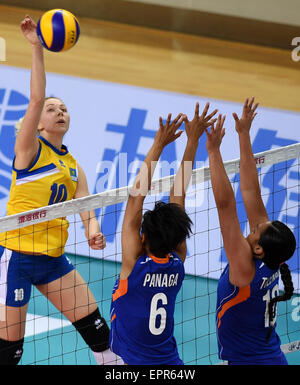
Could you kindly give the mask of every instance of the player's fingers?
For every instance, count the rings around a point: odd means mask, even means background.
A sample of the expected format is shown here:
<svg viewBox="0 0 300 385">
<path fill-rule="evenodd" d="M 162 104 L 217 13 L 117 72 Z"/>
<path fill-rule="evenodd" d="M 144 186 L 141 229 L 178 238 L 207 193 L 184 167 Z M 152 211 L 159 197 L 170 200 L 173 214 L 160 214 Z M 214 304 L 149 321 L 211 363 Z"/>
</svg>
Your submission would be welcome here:
<svg viewBox="0 0 300 385">
<path fill-rule="evenodd" d="M 186 121 L 186 117 L 187 116 L 183 115 L 176 125 L 176 131 L 182 124 L 182 123 Z"/>
<path fill-rule="evenodd" d="M 256 110 L 259 105 L 259 103 L 257 103 L 253 106 L 252 111 L 253 112 L 257 111 Z"/>
<path fill-rule="evenodd" d="M 163 126 L 163 122 L 162 117 L 159 117 L 159 120 L 160 128 L 164 127 Z"/>
<path fill-rule="evenodd" d="M 239 120 L 238 115 L 236 113 L 232 113 L 232 115 L 235 121 L 238 122 Z"/>
<path fill-rule="evenodd" d="M 182 113 L 178 114 L 176 118 L 173 120 L 172 124 L 174 124 L 174 129 L 176 126 L 176 125 L 181 117 L 182 117 Z"/>
<path fill-rule="evenodd" d="M 185 124 L 189 123 L 189 121 L 187 117 L 187 115 L 183 115 L 183 117 L 182 118 Z"/>
<path fill-rule="evenodd" d="M 174 139 L 175 137 L 174 141 L 175 140 L 180 137 L 183 132 L 183 130 L 180 130 L 179 132 L 175 134 Z"/>
<path fill-rule="evenodd" d="M 105 240 L 104 239 L 100 239 L 96 238 L 95 240 L 95 244 L 98 245 L 104 244 L 105 242 Z"/>
<path fill-rule="evenodd" d="M 201 118 L 204 119 L 208 111 L 210 104 L 211 103 L 207 102 L 202 113 Z"/>
<path fill-rule="evenodd" d="M 254 102 L 254 98 L 255 99 L 253 96 L 250 100 L 250 103 L 248 105 L 249 108 L 251 109 Z"/>
<path fill-rule="evenodd" d="M 219 131 L 220 131 L 221 127 L 222 116 L 223 115 L 219 114 L 217 119 L 216 126 L 216 130 Z"/>
<path fill-rule="evenodd" d="M 213 119 L 207 122 L 205 122 L 205 126 L 208 127 L 209 127 L 214 124 L 217 120 L 217 118 Z"/>
<path fill-rule="evenodd" d="M 106 246 L 106 244 L 98 245 L 92 244 L 94 245 L 90 245 L 90 247 L 94 250 L 103 250 Z"/>
<path fill-rule="evenodd" d="M 208 129 L 208 127 L 204 127 L 204 131 L 206 132 L 208 138 L 209 136 L 210 138 L 211 134 Z M 210 127 L 211 127 L 211 126 L 210 125 Z"/>
<path fill-rule="evenodd" d="M 246 98 L 246 99 L 243 106 L 243 110 L 245 113 L 248 109 L 249 98 Z"/>
<path fill-rule="evenodd" d="M 207 121 L 211 119 L 218 111 L 218 109 L 215 109 L 212 113 L 205 118 L 205 121 Z"/>
<path fill-rule="evenodd" d="M 90 247 L 95 250 L 100 250 L 106 247 L 106 239 L 104 235 L 102 233 L 100 236 L 92 237 L 90 238 L 89 243 Z"/>
<path fill-rule="evenodd" d="M 172 114 L 170 113 L 169 113 L 167 118 L 166 125 L 169 126 L 171 119 Z"/>
<path fill-rule="evenodd" d="M 25 27 L 28 23 L 28 19 L 26 17 L 22 20 L 21 25 Z"/>
<path fill-rule="evenodd" d="M 195 111 L 195 115 L 193 116 L 198 117 L 199 115 L 199 102 L 196 102 Z"/>
<path fill-rule="evenodd" d="M 252 118 L 251 120 L 252 122 L 258 113 L 254 113 L 253 117 Z"/>
<path fill-rule="evenodd" d="M 226 118 L 226 115 L 225 114 L 222 118 L 221 125 L 222 129 Z"/>
<path fill-rule="evenodd" d="M 98 240 L 103 239 L 104 236 L 103 233 L 99 232 L 97 233 L 95 233 L 90 235 L 90 239 Z"/>
<path fill-rule="evenodd" d="M 32 20 L 31 19 L 29 16 L 26 16 L 24 20 L 27 27 L 28 26 L 30 25 Z"/>
<path fill-rule="evenodd" d="M 104 239 L 101 241 L 95 242 L 95 243 L 94 245 L 99 248 L 101 249 L 105 247 L 106 245 L 106 240 Z"/>
<path fill-rule="evenodd" d="M 209 127 L 211 132 L 209 133 L 212 134 L 215 132 L 215 124 L 216 120 L 215 119 L 212 123 L 212 125 L 211 123 Z"/>
</svg>

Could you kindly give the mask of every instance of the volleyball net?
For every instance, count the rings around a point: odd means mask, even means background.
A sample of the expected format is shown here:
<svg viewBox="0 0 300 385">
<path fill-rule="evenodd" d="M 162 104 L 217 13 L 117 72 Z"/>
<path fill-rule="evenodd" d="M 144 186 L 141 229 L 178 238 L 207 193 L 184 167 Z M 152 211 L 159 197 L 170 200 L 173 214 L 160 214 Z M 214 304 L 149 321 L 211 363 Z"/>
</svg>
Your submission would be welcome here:
<svg viewBox="0 0 300 385">
<path fill-rule="evenodd" d="M 179 353 L 185 364 L 220 364 L 218 357 L 215 324 L 215 315 L 217 282 L 227 262 L 223 247 L 216 207 L 211 186 L 209 167 L 202 167 L 193 170 L 191 182 L 186 195 L 186 210 L 193 222 L 193 234 L 187 241 L 188 252 L 185 264 L 186 276 L 182 288 L 177 297 L 175 313 L 175 336 L 178 345 Z M 67 217 L 69 224 L 69 235 L 65 251 L 77 270 L 87 282 L 96 299 L 102 314 L 109 324 L 109 313 L 112 289 L 120 270 L 121 256 L 121 228 L 126 203 L 131 185 L 73 200 L 59 203 L 0 219 L 0 233 L 17 229 L 30 228 L 33 233 L 40 230 L 39 225 L 58 218 Z M 262 195 L 270 220 L 280 220 L 288 225 L 293 231 L 297 241 L 297 249 L 288 263 L 292 274 L 295 292 L 291 300 L 278 304 L 277 319 L 277 330 L 282 342 L 282 348 L 291 362 L 300 362 L 300 295 L 299 229 L 300 171 L 299 161 L 300 151 L 300 142 L 289 146 L 278 148 L 255 155 Z M 24 353 L 20 364 L 94 364 L 93 358 L 84 342 L 67 319 L 34 288 L 29 302 L 25 334 Z M 94 210 L 107 241 L 106 249 L 99 251 L 91 250 L 85 237 L 84 230 L 79 213 Z M 242 231 L 246 235 L 249 229 L 239 184 L 239 158 L 224 163 L 235 194 L 238 214 Z M 174 175 L 153 180 L 149 195 L 145 198 L 144 210 L 151 209 L 157 200 L 168 201 L 169 191 L 173 183 Z M 0 261 L 2 274 L 4 270 L 3 257 Z M 45 234 L 45 250 L 47 250 L 47 234 Z M 2 290 L 6 283 L 1 279 Z"/>
</svg>

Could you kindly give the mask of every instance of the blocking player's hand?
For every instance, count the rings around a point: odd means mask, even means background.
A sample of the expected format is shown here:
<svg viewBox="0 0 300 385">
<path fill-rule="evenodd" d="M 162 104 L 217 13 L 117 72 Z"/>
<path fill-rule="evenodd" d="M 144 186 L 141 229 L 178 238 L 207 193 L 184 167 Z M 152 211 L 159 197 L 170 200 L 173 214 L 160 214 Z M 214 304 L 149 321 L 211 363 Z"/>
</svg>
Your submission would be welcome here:
<svg viewBox="0 0 300 385">
<path fill-rule="evenodd" d="M 225 134 L 225 128 L 223 127 L 226 116 L 222 116 L 220 113 L 218 117 L 216 124 L 215 122 L 211 125 L 210 129 L 210 133 L 207 127 L 205 130 L 207 135 L 207 139 L 206 146 L 208 152 L 214 151 L 219 149 L 223 138 Z"/>
<path fill-rule="evenodd" d="M 167 120 L 165 124 L 164 124 L 161 116 L 159 119 L 159 128 L 155 137 L 155 141 L 161 146 L 164 147 L 168 144 L 174 141 L 179 137 L 180 137 L 183 131 L 178 131 L 179 128 L 183 122 L 184 116 L 180 113 L 172 122 L 171 119 L 171 114 L 168 115 Z"/>
<path fill-rule="evenodd" d="M 249 133 L 251 125 L 257 113 L 255 112 L 259 104 L 258 103 L 254 104 L 254 97 L 250 98 L 252 99 L 247 98 L 245 101 L 241 118 L 240 119 L 236 113 L 232 114 L 235 121 L 235 128 L 239 135 L 240 134 L 245 133 Z"/>
<path fill-rule="evenodd" d="M 190 122 L 186 116 L 184 116 L 185 127 L 187 138 L 196 144 L 199 140 L 205 129 L 212 125 L 217 119 L 212 119 L 217 112 L 219 110 L 215 109 L 212 113 L 208 114 L 208 110 L 210 105 L 209 103 L 206 103 L 201 115 L 199 115 L 199 104 L 197 101 L 195 109 L 195 113 L 193 118 Z"/>
</svg>

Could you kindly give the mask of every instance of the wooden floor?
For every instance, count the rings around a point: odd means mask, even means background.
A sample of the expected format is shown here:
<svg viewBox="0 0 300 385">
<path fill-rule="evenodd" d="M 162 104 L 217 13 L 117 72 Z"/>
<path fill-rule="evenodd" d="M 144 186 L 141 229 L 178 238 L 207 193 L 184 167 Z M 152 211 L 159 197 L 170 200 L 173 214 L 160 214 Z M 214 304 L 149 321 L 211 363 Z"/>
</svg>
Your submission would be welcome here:
<svg viewBox="0 0 300 385">
<path fill-rule="evenodd" d="M 161 31 L 89 19 L 80 19 L 81 35 L 76 47 L 67 52 L 61 53 L 46 52 L 46 71 L 96 79 L 212 98 L 240 102 L 247 96 L 255 96 L 263 106 L 296 111 L 300 111 L 300 62 L 292 62 L 290 51 L 211 39 L 171 32 Z M 7 47 L 5 65 L 30 68 L 31 60 L 31 48 L 20 32 L 19 24 L 27 12 L 37 21 L 42 12 L 12 7 L 0 6 L 0 36 L 5 38 Z M 0 70 L 0 87 L 1 85 L 1 68 Z"/>
</svg>

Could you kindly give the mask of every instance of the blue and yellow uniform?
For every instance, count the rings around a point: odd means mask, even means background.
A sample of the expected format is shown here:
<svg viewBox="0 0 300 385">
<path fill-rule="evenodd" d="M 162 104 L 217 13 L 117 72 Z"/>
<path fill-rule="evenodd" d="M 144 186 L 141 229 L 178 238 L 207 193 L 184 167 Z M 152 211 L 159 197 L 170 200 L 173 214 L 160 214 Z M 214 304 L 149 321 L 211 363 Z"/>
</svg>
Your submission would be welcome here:
<svg viewBox="0 0 300 385">
<path fill-rule="evenodd" d="M 271 298 L 279 295 L 279 270 L 273 270 L 269 268 L 259 259 L 255 259 L 255 266 L 256 272 L 253 281 L 248 285 L 240 288 L 231 284 L 229 280 L 229 265 L 226 266 L 219 280 L 217 295 L 217 301 L 216 324 L 219 352 L 219 358 L 227 361 L 231 364 L 287 364 L 285 357 L 280 348 L 280 339 L 276 332 L 274 327 L 271 335 L 267 343 L 266 339 L 270 325 L 268 313 L 268 304 Z"/>
<path fill-rule="evenodd" d="M 64 255 L 64 249 L 68 236 L 68 220 L 64 217 L 2 233 L 0 235 L 0 253 L 1 271 L 0 282 L 3 286 L 0 295 L 0 302 L 15 306 L 21 306 L 28 297 L 28 291 L 24 286 L 28 287 L 29 283 L 22 282 L 23 286 L 20 285 L 21 276 L 32 277 L 31 283 L 36 284 L 47 283 L 65 274 L 74 268 Z M 26 169 L 18 170 L 13 166 L 11 187 L 7 209 L 7 215 L 16 214 L 72 199 L 76 191 L 77 185 L 77 165 L 76 161 L 64 145 L 58 150 L 42 137 L 38 137 L 39 147 L 37 155 L 32 165 Z M 15 303 L 12 293 L 21 288 L 25 294 L 18 297 L 24 299 Z M 16 289 L 11 285 L 11 281 L 15 281 Z M 41 278 L 41 273 L 48 275 Z M 20 271 L 24 269 L 24 274 Z"/>
<path fill-rule="evenodd" d="M 46 206 L 56 203 L 68 200 L 73 199 L 77 185 L 77 166 L 76 161 L 64 145 L 59 151 L 43 138 L 39 136 L 39 149 L 35 161 L 28 169 L 18 170 L 13 167 L 12 178 L 9 200 L 7 206 L 7 215 L 11 215 Z M 64 248 L 68 235 L 68 223 L 66 218 L 59 218 L 53 220 L 34 225 L 0 234 L 0 245 L 12 250 L 36 254 L 39 253 L 55 257 L 59 256 L 64 253 Z"/>
<path fill-rule="evenodd" d="M 139 258 L 127 279 L 123 280 L 117 279 L 113 292 L 111 307 L 111 320 L 110 343 L 112 351 L 121 357 L 127 365 L 182 365 L 183 363 L 179 356 L 176 341 L 174 337 L 174 313 L 176 297 L 181 287 L 184 276 L 184 266 L 179 256 L 174 252 L 164 258 L 158 258 L 151 256 L 143 255 Z"/>
</svg>

